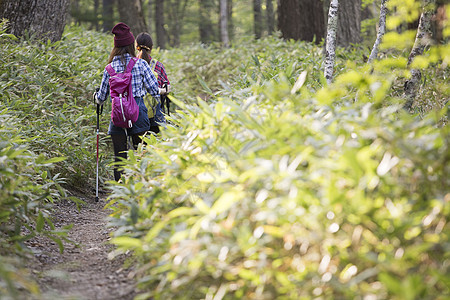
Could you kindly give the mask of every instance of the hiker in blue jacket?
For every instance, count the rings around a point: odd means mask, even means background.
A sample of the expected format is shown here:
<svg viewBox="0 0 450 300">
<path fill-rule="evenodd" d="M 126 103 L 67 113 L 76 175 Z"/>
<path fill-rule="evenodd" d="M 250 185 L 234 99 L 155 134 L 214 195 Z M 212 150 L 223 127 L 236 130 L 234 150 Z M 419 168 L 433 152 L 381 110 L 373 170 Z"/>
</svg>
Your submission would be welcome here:
<svg viewBox="0 0 450 300">
<path fill-rule="evenodd" d="M 114 150 L 115 160 L 117 162 L 127 158 L 127 136 L 131 137 L 134 148 L 141 142 L 141 136 L 147 132 L 150 128 L 150 122 L 147 115 L 148 111 L 142 99 L 148 91 L 151 95 L 159 100 L 159 88 L 157 80 L 148 64 L 142 59 L 138 59 L 132 69 L 132 89 L 133 95 L 139 107 L 139 116 L 137 121 L 133 124 L 131 128 L 125 129 L 114 125 L 112 120 L 109 125 L 108 134 L 111 135 Z M 111 52 L 108 62 L 112 67 L 116 73 L 124 72 L 127 65 L 133 57 L 136 57 L 135 44 L 135 39 L 128 26 L 124 23 L 117 23 L 112 30 L 114 37 L 114 47 Z M 105 68 L 103 75 L 100 88 L 94 95 L 95 102 L 101 106 L 110 94 L 109 79 L 110 75 Z M 120 179 L 122 171 L 116 166 L 114 168 L 114 177 L 117 182 Z"/>
</svg>

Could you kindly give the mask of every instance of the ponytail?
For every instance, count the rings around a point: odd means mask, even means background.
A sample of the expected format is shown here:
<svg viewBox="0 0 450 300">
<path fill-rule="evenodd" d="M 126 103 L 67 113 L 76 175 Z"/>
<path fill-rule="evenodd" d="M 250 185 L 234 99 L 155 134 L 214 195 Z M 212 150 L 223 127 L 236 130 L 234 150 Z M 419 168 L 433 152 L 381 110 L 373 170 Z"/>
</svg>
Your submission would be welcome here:
<svg viewBox="0 0 450 300">
<path fill-rule="evenodd" d="M 148 33 L 144 32 L 139 34 L 136 38 L 137 48 L 138 51 L 140 51 L 138 57 L 144 59 L 149 65 L 150 63 L 150 54 L 153 46 L 153 42 L 151 37 Z"/>
<path fill-rule="evenodd" d="M 150 63 L 150 54 L 148 50 L 140 46 L 137 47 L 137 48 L 139 51 L 138 58 L 144 59 L 149 65 Z"/>
</svg>

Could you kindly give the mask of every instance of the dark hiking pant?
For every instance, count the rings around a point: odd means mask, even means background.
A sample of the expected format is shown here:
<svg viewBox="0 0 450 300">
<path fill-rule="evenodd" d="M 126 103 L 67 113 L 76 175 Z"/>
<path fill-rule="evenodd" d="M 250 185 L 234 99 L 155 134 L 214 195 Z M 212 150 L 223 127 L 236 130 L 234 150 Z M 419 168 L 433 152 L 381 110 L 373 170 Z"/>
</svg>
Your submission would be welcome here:
<svg viewBox="0 0 450 300">
<path fill-rule="evenodd" d="M 124 134 L 112 134 L 111 136 L 113 144 L 115 160 L 115 164 L 121 161 L 127 159 L 128 141 L 127 142 L 128 136 Z M 145 133 L 141 133 L 132 135 L 131 134 L 131 138 L 134 149 L 137 149 L 138 144 L 142 141 L 141 136 Z M 121 178 L 122 172 L 121 167 L 116 164 L 114 167 L 114 178 L 117 182 Z"/>
</svg>

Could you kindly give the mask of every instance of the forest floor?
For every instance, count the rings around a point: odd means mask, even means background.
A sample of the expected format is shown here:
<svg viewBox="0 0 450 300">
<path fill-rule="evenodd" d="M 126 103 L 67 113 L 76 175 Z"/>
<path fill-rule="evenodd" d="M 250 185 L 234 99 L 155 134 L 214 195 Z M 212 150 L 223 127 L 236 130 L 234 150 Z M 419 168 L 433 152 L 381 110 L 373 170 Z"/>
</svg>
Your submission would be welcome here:
<svg viewBox="0 0 450 300">
<path fill-rule="evenodd" d="M 54 215 L 54 223 L 57 228 L 72 224 L 74 225 L 69 232 L 68 237 L 73 243 L 64 242 L 64 252 L 60 253 L 58 245 L 50 239 L 39 237 L 26 242 L 34 254 L 34 258 L 29 267 L 40 287 L 42 298 L 47 300 L 60 299 L 89 300 L 100 299 L 105 300 L 119 299 L 123 300 L 132 299 L 137 293 L 133 276 L 133 270 L 124 267 L 125 255 L 120 256 L 112 259 L 108 257 L 113 249 L 113 245 L 109 244 L 110 234 L 114 229 L 107 227 L 107 219 L 109 211 L 104 209 L 106 199 L 105 195 L 100 195 L 100 201 L 95 203 L 92 192 L 83 193 L 77 192 L 76 196 L 87 203 L 78 210 L 76 204 L 70 201 L 57 203 Z"/>
</svg>

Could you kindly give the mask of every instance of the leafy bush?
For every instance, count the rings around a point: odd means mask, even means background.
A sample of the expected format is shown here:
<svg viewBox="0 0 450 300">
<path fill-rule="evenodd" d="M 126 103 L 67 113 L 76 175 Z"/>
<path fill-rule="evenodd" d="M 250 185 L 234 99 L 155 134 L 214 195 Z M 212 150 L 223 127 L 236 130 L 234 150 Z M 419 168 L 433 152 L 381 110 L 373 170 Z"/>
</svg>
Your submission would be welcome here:
<svg viewBox="0 0 450 300">
<path fill-rule="evenodd" d="M 97 75 L 98 69 L 94 55 L 105 56 L 98 44 L 93 43 L 94 34 L 84 35 L 81 28 L 67 33 L 62 41 L 52 44 L 34 44 L 26 40 L 20 40 L 4 32 L 4 23 L 0 23 L 0 40 L 2 44 L 0 51 L 0 217 L 0 295 L 18 298 L 23 297 L 23 289 L 34 294 L 40 290 L 28 276 L 28 271 L 23 267 L 25 259 L 29 253 L 23 242 L 37 235 L 43 235 L 53 240 L 63 250 L 63 241 L 69 228 L 56 229 L 52 222 L 51 215 L 54 202 L 66 198 L 79 202 L 77 198 L 67 197 L 64 187 L 84 184 L 94 180 L 94 145 L 95 110 L 90 100 L 92 88 L 92 76 Z M 84 38 L 91 42 L 89 47 L 84 46 Z M 74 33 L 79 39 L 70 38 Z"/>
<path fill-rule="evenodd" d="M 66 235 L 68 228 L 57 229 L 53 224 L 51 218 L 52 203 L 67 195 L 61 187 L 62 181 L 60 174 L 50 175 L 56 164 L 64 159 L 59 157 L 46 159 L 44 155 L 37 155 L 31 151 L 27 139 L 16 131 L 19 125 L 18 119 L 8 114 L 7 110 L 3 109 L 0 113 L 0 212 L 0 294 L 5 295 L 16 295 L 18 287 L 25 288 L 34 293 L 39 290 L 30 278 L 23 276 L 28 272 L 21 265 L 17 257 L 24 257 L 27 252 L 23 242 L 37 235 L 42 235 L 51 239 L 59 245 L 61 252 L 63 248 L 62 240 Z"/>
<path fill-rule="evenodd" d="M 436 86 L 422 86 L 424 92 L 440 91 L 432 110 L 427 107 L 418 116 L 404 112 L 398 81 L 400 76 L 407 76 L 405 53 L 367 65 L 363 62 L 360 50 L 338 53 L 337 75 L 334 84 L 324 87 L 320 67 L 320 51 L 309 44 L 274 41 L 266 43 L 264 51 L 254 51 L 256 46 L 236 47 L 219 54 L 215 66 L 222 64 L 220 57 L 241 57 L 242 69 L 215 73 L 225 84 L 208 84 L 208 77 L 201 76 L 200 87 L 210 96 L 207 102 L 182 92 L 174 100 L 180 109 L 161 139 L 150 136 L 137 152 L 129 152 L 129 160 L 124 162 L 125 182 L 112 185 L 109 207 L 114 209 L 110 225 L 118 227 L 113 241 L 121 251 L 134 250 L 143 298 L 170 299 L 308 299 L 313 297 L 334 298 L 428 299 L 445 298 L 450 294 L 447 276 L 449 269 L 448 253 L 449 181 L 449 128 L 445 125 L 449 109 L 446 97 L 448 93 L 444 78 L 448 72 L 448 52 L 438 51 L 438 58 L 431 58 L 434 47 L 422 57 L 435 62 L 434 71 L 426 68 L 425 75 L 435 71 L 445 76 L 435 78 Z M 291 55 L 294 47 L 299 61 L 310 52 L 310 58 L 298 65 Z M 187 81 L 195 82 L 194 76 L 184 74 Z M 198 57 L 217 57 L 214 49 L 212 53 Z M 286 46 L 286 52 L 277 46 L 273 42 Z"/>
<path fill-rule="evenodd" d="M 142 149 L 140 160 L 133 157 L 127 167 L 132 174 L 124 185 L 114 186 L 111 203 L 118 203 L 114 225 L 119 226 L 114 242 L 125 249 L 133 249 L 142 262 L 142 285 L 160 298 L 194 299 L 227 293 L 225 298 L 296 299 L 310 295 L 351 298 L 366 295 L 402 296 L 406 293 L 412 297 L 431 298 L 448 292 L 444 274 L 449 272 L 445 254 L 448 250 L 448 183 L 448 128 L 436 128 L 432 118 L 420 121 L 392 108 L 377 112 L 368 105 L 334 112 L 323 107 L 313 111 L 296 96 L 291 96 L 275 109 L 264 112 L 249 99 L 241 107 L 228 100 L 218 101 L 214 110 L 205 105 L 202 109 L 187 108 L 186 117 L 180 119 L 183 129 L 169 131 L 170 140 Z"/>
<path fill-rule="evenodd" d="M 197 45 L 187 48 L 157 52 L 153 55 L 165 64 L 174 89 L 174 104 L 179 108 L 161 137 L 146 137 L 147 145 L 129 153 L 129 160 L 124 163 L 126 181 L 112 185 L 109 207 L 114 210 L 111 225 L 116 226 L 114 241 L 121 251 L 134 250 L 143 298 L 153 296 L 160 299 L 230 299 L 373 298 L 444 298 L 448 296 L 448 254 L 449 180 L 448 83 L 448 45 L 433 47 L 414 63 L 424 70 L 420 101 L 416 102 L 417 116 L 402 111 L 402 84 L 408 76 L 405 48 L 384 50 L 383 59 L 370 65 L 364 63 L 365 48 L 338 49 L 335 84 L 326 87 L 322 72 L 322 48 L 311 44 L 268 38 L 254 42 L 248 40 L 227 50 Z M 12 41 L 13 37 L 0 32 L 0 118 L 1 215 L 0 292 L 14 293 L 14 284 L 36 292 L 35 284 L 16 279 L 25 272 L 7 253 L 19 254 L 23 240 L 39 233 L 58 240 L 60 232 L 53 230 L 49 213 L 51 203 L 65 194 L 61 186 L 93 184 L 95 168 L 95 113 L 90 94 L 99 83 L 112 41 L 110 36 L 71 26 L 59 43 L 33 44 L 26 40 Z M 104 135 L 108 120 L 108 106 L 102 118 L 101 152 L 113 157 Z M 102 157 L 100 166 L 103 181 L 108 178 L 106 166 L 112 159 Z M 26 228 L 27 236 L 18 235 L 20 228 Z"/>
<path fill-rule="evenodd" d="M 199 96 L 203 99 L 211 99 L 218 94 L 222 95 L 228 93 L 233 89 L 248 87 L 251 83 L 276 78 L 282 71 L 289 77 L 295 78 L 296 72 L 306 69 L 315 74 L 315 78 L 320 76 L 320 72 L 322 52 L 321 48 L 309 43 L 287 42 L 275 37 L 269 37 L 265 39 L 254 41 L 250 39 L 243 39 L 232 48 L 224 50 L 213 45 L 209 46 L 201 45 L 193 45 L 183 48 L 160 52 L 155 52 L 154 56 L 164 63 L 170 80 L 171 80 L 175 97 L 181 97 L 185 103 L 196 103 L 196 97 Z"/>
<path fill-rule="evenodd" d="M 87 32 L 80 28 L 73 28 L 66 31 L 61 42 L 34 44 L 26 39 L 18 42 L 8 42 L 0 50 L 0 89 L 2 100 L 2 107 L 7 107 L 10 113 L 21 120 L 20 129 L 23 135 L 30 138 L 29 142 L 32 150 L 49 158 L 62 156 L 68 159 L 57 164 L 57 171 L 67 180 L 70 185 L 85 186 L 87 182 L 92 184 L 95 177 L 95 135 L 96 113 L 92 98 L 92 93 L 101 77 L 101 72 L 107 59 L 108 49 L 111 43 L 106 35 L 93 32 Z M 104 171 L 106 162 L 102 160 L 101 165 L 102 174 L 108 174 Z M 102 128 L 107 126 L 108 118 L 102 118 Z M 105 148 L 105 141 L 102 137 L 102 148 Z"/>
</svg>

